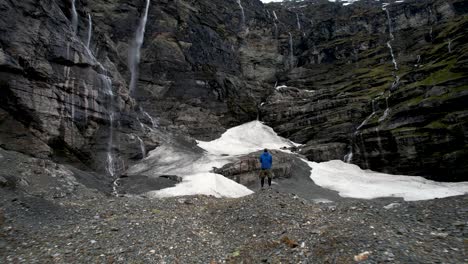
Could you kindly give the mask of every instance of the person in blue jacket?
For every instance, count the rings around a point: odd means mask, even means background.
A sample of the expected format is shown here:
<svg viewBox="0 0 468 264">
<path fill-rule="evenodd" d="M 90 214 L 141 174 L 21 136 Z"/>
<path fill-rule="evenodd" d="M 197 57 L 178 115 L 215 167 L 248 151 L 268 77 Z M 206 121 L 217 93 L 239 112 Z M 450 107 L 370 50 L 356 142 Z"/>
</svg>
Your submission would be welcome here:
<svg viewBox="0 0 468 264">
<path fill-rule="evenodd" d="M 261 180 L 261 186 L 262 190 L 264 186 L 264 181 L 265 177 L 268 177 L 268 183 L 271 188 L 272 173 L 271 175 L 272 160 L 272 156 L 268 151 L 267 149 L 264 149 L 264 151 L 260 156 L 261 170 L 259 176 Z"/>
</svg>

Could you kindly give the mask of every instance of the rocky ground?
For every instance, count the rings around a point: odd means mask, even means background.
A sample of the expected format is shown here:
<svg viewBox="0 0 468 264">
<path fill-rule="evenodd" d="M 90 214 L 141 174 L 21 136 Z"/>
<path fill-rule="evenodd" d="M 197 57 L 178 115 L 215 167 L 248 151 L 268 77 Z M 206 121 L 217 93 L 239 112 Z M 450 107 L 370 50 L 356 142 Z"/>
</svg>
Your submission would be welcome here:
<svg viewBox="0 0 468 264">
<path fill-rule="evenodd" d="M 353 263 L 356 255 L 368 251 L 368 259 L 361 263 L 464 263 L 468 262 L 467 249 L 468 196 L 464 196 L 416 202 L 406 202 L 393 199 L 359 200 L 343 199 L 336 203 L 313 203 L 291 194 L 279 192 L 274 188 L 257 192 L 253 195 L 238 199 L 219 199 L 203 196 L 162 199 L 149 199 L 142 196 L 124 197 L 112 197 L 97 193 L 93 196 L 79 198 L 68 196 L 48 199 L 35 195 L 21 194 L 5 187 L 0 189 L 0 258 L 2 263 L 261 263 Z"/>
</svg>

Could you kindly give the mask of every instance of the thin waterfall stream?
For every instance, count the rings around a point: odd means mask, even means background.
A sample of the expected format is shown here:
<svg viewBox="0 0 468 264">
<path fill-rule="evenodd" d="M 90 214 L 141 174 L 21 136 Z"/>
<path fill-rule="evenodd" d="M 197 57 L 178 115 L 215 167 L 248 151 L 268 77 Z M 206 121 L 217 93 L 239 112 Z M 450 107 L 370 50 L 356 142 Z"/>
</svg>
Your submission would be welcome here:
<svg viewBox="0 0 468 264">
<path fill-rule="evenodd" d="M 150 2 L 150 0 L 146 0 L 146 6 L 142 16 L 139 23 L 136 33 L 135 38 L 129 50 L 129 66 L 131 74 L 131 78 L 129 87 L 130 95 L 132 95 L 135 93 L 137 78 L 138 80 L 138 68 L 141 56 L 141 49 L 144 39 L 145 30 L 147 21 L 148 13 Z"/>
</svg>

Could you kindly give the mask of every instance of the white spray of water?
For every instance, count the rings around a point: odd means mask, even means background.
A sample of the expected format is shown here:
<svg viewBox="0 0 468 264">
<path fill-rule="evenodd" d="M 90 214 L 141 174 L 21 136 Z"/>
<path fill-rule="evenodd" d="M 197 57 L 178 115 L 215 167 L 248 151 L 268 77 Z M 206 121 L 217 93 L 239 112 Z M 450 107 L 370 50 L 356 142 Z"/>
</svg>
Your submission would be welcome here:
<svg viewBox="0 0 468 264">
<path fill-rule="evenodd" d="M 140 144 L 140 149 L 142 154 L 142 158 L 145 158 L 146 156 L 146 151 L 144 143 L 142 139 L 138 136 L 137 137 L 137 138 Z"/>
<path fill-rule="evenodd" d="M 157 121 L 153 120 L 155 119 L 141 107 L 139 109 L 144 116 L 150 120 L 152 127 L 153 128 L 154 128 L 158 127 L 158 125 Z"/>
<path fill-rule="evenodd" d="M 72 28 L 75 33 L 77 33 L 78 23 L 78 15 L 76 9 L 75 0 L 72 0 L 72 8 L 71 12 L 72 14 L 72 18 L 71 23 L 72 21 Z"/>
<path fill-rule="evenodd" d="M 91 14 L 88 14 L 88 35 L 87 40 L 86 47 L 89 49 L 91 41 L 92 33 L 92 21 Z"/>
<path fill-rule="evenodd" d="M 114 128 L 115 114 L 113 108 L 113 100 L 114 94 L 112 88 L 112 80 L 108 76 L 104 75 L 99 75 L 105 92 L 108 95 L 109 99 L 108 111 L 109 115 L 109 136 L 107 148 L 107 161 L 106 168 L 110 176 L 113 178 L 116 176 L 116 162 L 115 157 L 113 151 L 113 140 Z"/>
<path fill-rule="evenodd" d="M 353 151 L 352 147 L 351 147 L 349 152 L 344 156 L 344 161 L 347 163 L 351 163 L 353 156 Z"/>
<path fill-rule="evenodd" d="M 449 39 L 448 42 L 448 52 L 451 53 L 452 51 L 451 46 L 452 40 Z"/>
<path fill-rule="evenodd" d="M 273 11 L 273 15 L 276 21 L 277 19 L 278 21 L 278 18 L 275 11 Z"/>
<path fill-rule="evenodd" d="M 398 67 L 397 62 L 394 56 L 393 50 L 391 45 L 391 41 L 388 41 L 387 43 L 387 47 L 389 48 L 392 59 L 392 63 L 394 64 L 394 69 L 397 70 L 398 70 Z"/>
<path fill-rule="evenodd" d="M 244 9 L 242 5 L 241 0 L 237 0 L 237 2 L 241 11 L 241 29 L 242 31 L 245 27 L 245 14 Z"/>
<path fill-rule="evenodd" d="M 138 67 L 140 60 L 140 51 L 143 43 L 145 30 L 148 14 L 150 0 L 146 0 L 146 6 L 143 15 L 140 20 L 136 33 L 136 35 L 132 45 L 129 51 L 129 65 L 131 74 L 130 87 L 129 85 L 130 94 L 133 94 L 136 87 L 136 82 L 138 78 Z"/>
</svg>

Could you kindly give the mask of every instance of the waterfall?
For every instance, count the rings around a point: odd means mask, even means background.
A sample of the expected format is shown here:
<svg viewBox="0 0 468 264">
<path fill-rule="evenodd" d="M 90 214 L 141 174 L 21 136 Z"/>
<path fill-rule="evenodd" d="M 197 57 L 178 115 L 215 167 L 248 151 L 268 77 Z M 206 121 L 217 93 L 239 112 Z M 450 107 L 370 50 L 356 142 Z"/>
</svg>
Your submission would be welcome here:
<svg viewBox="0 0 468 264">
<path fill-rule="evenodd" d="M 92 34 L 92 20 L 90 12 L 88 15 L 88 34 L 86 46 L 89 50 Z"/>
<path fill-rule="evenodd" d="M 387 12 L 386 13 L 388 22 L 389 33 L 391 41 L 392 40 L 394 39 L 393 33 L 392 33 L 393 31 L 391 23 L 391 19 L 390 14 L 388 8 L 383 9 Z"/>
<path fill-rule="evenodd" d="M 114 103 L 113 104 L 114 98 L 114 94 L 112 88 L 112 79 L 105 75 L 99 75 L 105 92 L 108 96 L 109 100 L 108 108 L 109 122 L 109 136 L 107 148 L 107 161 L 106 168 L 110 176 L 113 178 L 116 176 L 117 171 L 115 166 L 116 162 L 115 157 L 113 151 L 113 139 L 114 129 L 115 113 L 113 109 Z"/>
<path fill-rule="evenodd" d="M 110 125 L 110 132 L 107 151 L 107 170 L 109 174 L 112 178 L 114 178 L 116 173 L 115 163 L 113 151 L 113 130 L 114 118 L 114 114 L 112 111 L 109 115 Z"/>
<path fill-rule="evenodd" d="M 71 0 L 72 6 L 72 11 L 71 9 L 72 17 L 72 21 L 71 19 L 72 24 L 72 28 L 75 33 L 77 33 L 78 23 L 78 15 L 76 10 L 75 1 L 76 0 Z"/>
<path fill-rule="evenodd" d="M 384 121 L 387 117 L 390 111 L 390 109 L 388 103 L 388 99 L 390 95 L 389 95 L 385 98 L 386 104 L 386 108 L 382 117 L 380 117 L 378 121 L 380 122 Z"/>
<path fill-rule="evenodd" d="M 391 41 L 388 41 L 387 43 L 387 47 L 389 48 L 392 59 L 392 64 L 393 62 L 395 71 L 399 70 L 398 69 L 397 61 L 396 60 L 394 56 L 393 50 L 391 45 Z"/>
<path fill-rule="evenodd" d="M 293 44 L 293 40 L 292 35 L 289 31 L 289 40 L 290 56 L 290 67 L 293 68 L 294 66 L 294 61 Z"/>
<path fill-rule="evenodd" d="M 301 25 L 298 13 L 296 13 L 297 25 L 299 31 L 301 31 Z"/>
<path fill-rule="evenodd" d="M 241 11 L 241 30 L 242 32 L 245 27 L 245 14 L 244 9 L 242 5 L 241 0 L 237 0 L 237 2 Z"/>
<path fill-rule="evenodd" d="M 451 47 L 452 40 L 450 38 L 448 41 L 448 52 L 451 53 L 452 52 Z"/>
<path fill-rule="evenodd" d="M 140 50 L 143 43 L 145 30 L 149 8 L 150 0 L 146 0 L 146 5 L 143 16 L 141 17 L 133 43 L 129 51 L 129 66 L 131 74 L 130 86 L 129 87 L 130 94 L 133 94 L 135 89 L 138 76 L 138 65 L 140 61 Z"/>
<path fill-rule="evenodd" d="M 146 158 L 146 151 L 144 143 L 142 139 L 138 136 L 136 136 L 140 144 L 140 149 L 142 154 L 142 158 Z"/>
<path fill-rule="evenodd" d="M 151 115 L 145 111 L 144 111 L 142 107 L 139 108 L 140 111 L 144 116 L 150 120 L 152 127 L 150 128 L 154 128 L 158 127 L 158 124 L 157 123 Z"/>
<path fill-rule="evenodd" d="M 373 110 L 371 114 L 358 126 L 355 132 L 355 135 L 357 135 L 359 131 L 363 126 L 367 124 L 370 119 L 375 115 L 375 102 L 374 98 L 371 102 L 372 106 L 372 110 Z"/>
<path fill-rule="evenodd" d="M 278 21 L 278 18 L 275 11 L 273 11 L 273 15 L 276 21 L 277 19 Z"/>
<path fill-rule="evenodd" d="M 353 156 L 353 151 L 352 147 L 350 147 L 350 151 L 344 156 L 343 160 L 347 163 L 351 163 Z"/>
</svg>

